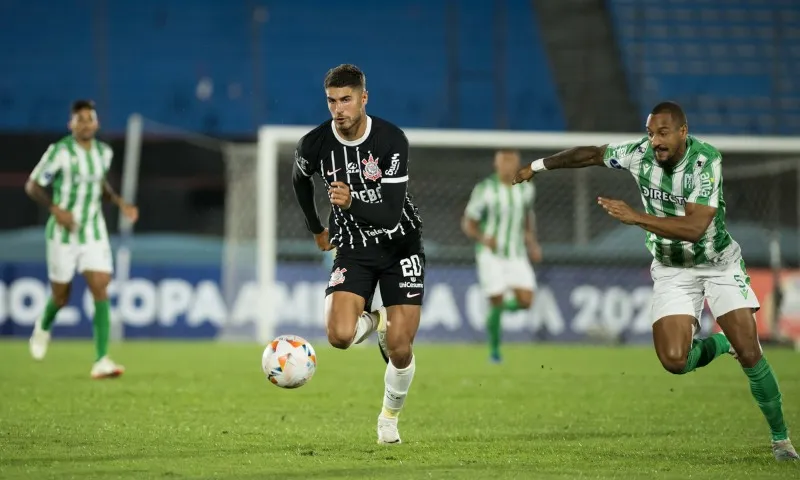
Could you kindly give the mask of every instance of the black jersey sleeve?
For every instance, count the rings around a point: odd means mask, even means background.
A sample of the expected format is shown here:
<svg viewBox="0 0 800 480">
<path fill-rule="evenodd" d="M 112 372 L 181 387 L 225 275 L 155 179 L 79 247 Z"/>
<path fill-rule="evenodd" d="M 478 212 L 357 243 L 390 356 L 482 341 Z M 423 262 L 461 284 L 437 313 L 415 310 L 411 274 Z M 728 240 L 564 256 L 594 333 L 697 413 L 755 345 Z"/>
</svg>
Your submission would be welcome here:
<svg viewBox="0 0 800 480">
<path fill-rule="evenodd" d="M 352 215 L 377 227 L 388 229 L 393 229 L 397 226 L 401 219 L 407 191 L 408 173 L 408 157 L 409 145 L 406 137 L 400 130 L 386 139 L 388 147 L 379 152 L 379 165 L 382 171 L 381 184 L 381 193 L 382 201 L 377 203 L 369 203 L 353 197 L 349 211 Z"/>
<path fill-rule="evenodd" d="M 379 165 L 382 171 L 381 184 L 403 183 L 408 181 L 408 169 L 409 143 L 404 133 L 398 129 L 387 141 L 388 148 L 380 153 L 380 158 Z"/>
<path fill-rule="evenodd" d="M 308 230 L 317 235 L 325 230 L 319 218 L 314 197 L 314 186 L 313 175 L 316 171 L 316 166 L 318 162 L 314 159 L 316 154 L 309 149 L 307 137 L 303 137 L 298 143 L 295 152 L 295 159 L 292 174 L 292 183 L 295 196 L 303 212 Z"/>
</svg>

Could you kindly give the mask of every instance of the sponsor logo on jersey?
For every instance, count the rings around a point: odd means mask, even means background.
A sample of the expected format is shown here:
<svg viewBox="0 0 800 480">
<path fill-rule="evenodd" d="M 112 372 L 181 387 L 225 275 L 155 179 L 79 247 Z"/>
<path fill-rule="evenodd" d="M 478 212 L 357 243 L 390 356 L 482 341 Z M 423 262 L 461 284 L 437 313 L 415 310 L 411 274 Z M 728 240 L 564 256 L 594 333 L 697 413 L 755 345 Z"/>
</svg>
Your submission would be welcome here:
<svg viewBox="0 0 800 480">
<path fill-rule="evenodd" d="M 382 201 L 380 185 L 375 188 L 367 188 L 361 191 L 357 191 L 351 190 L 351 196 L 360 200 L 364 202 L 370 203 L 374 203 Z"/>
<path fill-rule="evenodd" d="M 309 161 L 300 155 L 298 151 L 296 149 L 294 153 L 295 159 L 295 161 L 298 166 L 303 173 L 307 175 L 307 173 L 309 170 Z"/>
<path fill-rule="evenodd" d="M 616 158 L 611 158 L 609 161 L 609 163 L 612 168 L 618 169 L 622 169 L 622 167 Z"/>
<path fill-rule="evenodd" d="M 684 178 L 684 189 L 688 190 L 692 189 L 694 184 L 694 180 L 693 176 L 687 174 Z"/>
<path fill-rule="evenodd" d="M 391 157 L 391 164 L 389 168 L 385 173 L 388 176 L 392 176 L 396 174 L 399 166 L 399 153 L 394 153 Z"/>
<path fill-rule="evenodd" d="M 346 172 L 349 174 L 356 174 L 360 173 L 360 171 L 359 166 L 357 162 L 353 162 L 347 164 Z"/>
<path fill-rule="evenodd" d="M 681 205 L 685 205 L 686 201 L 685 197 L 673 195 L 673 194 L 659 190 L 654 188 L 650 188 L 642 186 L 641 189 L 642 196 L 654 200 L 659 200 L 669 202 L 675 204 Z"/>
<path fill-rule="evenodd" d="M 361 160 L 364 165 L 363 172 L 365 178 L 372 181 L 376 181 L 383 175 L 378 165 L 378 158 L 374 158 L 372 154 L 370 153 L 368 158 Z"/>
<path fill-rule="evenodd" d="M 710 196 L 713 189 L 714 179 L 710 173 L 704 172 L 700 174 L 700 196 L 706 197 Z"/>
<path fill-rule="evenodd" d="M 345 268 L 337 268 L 332 272 L 328 286 L 331 287 L 341 284 L 345 281 L 345 277 L 344 273 L 348 270 Z"/>
</svg>

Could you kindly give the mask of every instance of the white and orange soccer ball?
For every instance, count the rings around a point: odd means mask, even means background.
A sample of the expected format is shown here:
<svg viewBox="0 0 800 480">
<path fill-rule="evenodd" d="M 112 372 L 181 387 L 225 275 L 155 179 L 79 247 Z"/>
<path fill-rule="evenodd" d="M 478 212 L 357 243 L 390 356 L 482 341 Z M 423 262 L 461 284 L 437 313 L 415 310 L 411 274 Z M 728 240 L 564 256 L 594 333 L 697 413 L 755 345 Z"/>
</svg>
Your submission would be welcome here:
<svg viewBox="0 0 800 480">
<path fill-rule="evenodd" d="M 262 356 L 262 370 L 270 382 L 278 387 L 290 389 L 302 386 L 312 378 L 316 370 L 317 360 L 316 354 L 311 344 L 302 337 L 294 335 L 281 335 L 274 339 L 265 349 Z"/>
</svg>

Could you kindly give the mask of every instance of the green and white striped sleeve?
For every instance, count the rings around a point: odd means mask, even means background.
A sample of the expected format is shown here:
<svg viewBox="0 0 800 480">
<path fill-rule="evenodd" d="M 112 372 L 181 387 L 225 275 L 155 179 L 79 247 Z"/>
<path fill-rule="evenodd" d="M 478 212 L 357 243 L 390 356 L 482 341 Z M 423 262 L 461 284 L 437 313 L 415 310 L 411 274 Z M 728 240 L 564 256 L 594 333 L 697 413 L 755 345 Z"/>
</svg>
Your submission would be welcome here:
<svg viewBox="0 0 800 480">
<path fill-rule="evenodd" d="M 698 163 L 702 163 L 701 167 L 694 175 L 693 188 L 687 201 L 693 203 L 717 208 L 719 204 L 721 177 L 721 164 L 722 160 L 720 155 L 716 155 L 714 158 L 708 159 L 703 156 L 698 157 Z"/>
<path fill-rule="evenodd" d="M 608 144 L 604 156 L 603 161 L 607 167 L 622 170 L 629 170 L 636 159 L 641 158 L 647 150 L 647 137 L 630 141 Z"/>
<path fill-rule="evenodd" d="M 30 179 L 34 181 L 38 184 L 43 187 L 50 185 L 61 172 L 62 168 L 67 164 L 69 157 L 67 150 L 60 144 L 56 143 L 50 145 L 30 175 Z"/>
<path fill-rule="evenodd" d="M 474 187 L 471 193 L 470 198 L 465 210 L 465 215 L 466 217 L 476 221 L 480 221 L 485 213 L 487 208 L 485 197 L 486 189 L 485 182 L 482 181 Z"/>
</svg>

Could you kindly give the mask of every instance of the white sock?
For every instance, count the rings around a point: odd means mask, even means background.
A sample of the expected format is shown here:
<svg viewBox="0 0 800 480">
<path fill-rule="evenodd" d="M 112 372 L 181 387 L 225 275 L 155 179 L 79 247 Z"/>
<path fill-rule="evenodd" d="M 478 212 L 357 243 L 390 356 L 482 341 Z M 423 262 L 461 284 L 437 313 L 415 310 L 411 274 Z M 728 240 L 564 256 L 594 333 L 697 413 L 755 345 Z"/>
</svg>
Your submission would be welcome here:
<svg viewBox="0 0 800 480">
<path fill-rule="evenodd" d="M 358 344 L 360 343 L 376 330 L 378 321 L 376 315 L 368 312 L 363 312 L 359 317 L 357 321 L 353 342 L 353 344 Z"/>
<path fill-rule="evenodd" d="M 385 374 L 385 393 L 383 403 L 382 416 L 393 418 L 398 416 L 402 408 L 410 386 L 412 382 L 415 370 L 415 357 L 412 355 L 411 363 L 405 368 L 401 369 L 396 369 L 390 360 L 387 366 Z"/>
</svg>

